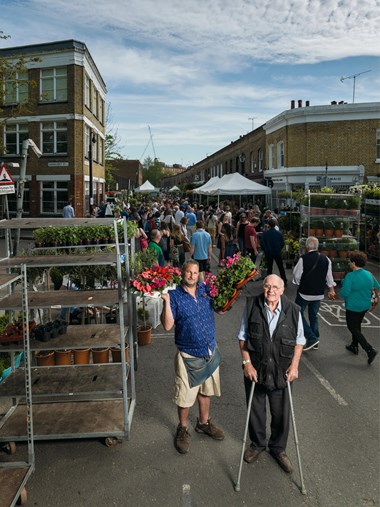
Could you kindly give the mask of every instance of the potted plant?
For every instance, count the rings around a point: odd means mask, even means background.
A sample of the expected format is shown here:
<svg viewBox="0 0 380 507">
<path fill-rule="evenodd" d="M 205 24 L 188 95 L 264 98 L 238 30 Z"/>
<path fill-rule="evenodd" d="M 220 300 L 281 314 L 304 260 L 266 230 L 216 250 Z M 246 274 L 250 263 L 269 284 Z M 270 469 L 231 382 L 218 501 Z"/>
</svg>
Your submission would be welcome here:
<svg viewBox="0 0 380 507">
<path fill-rule="evenodd" d="M 55 366 L 54 351 L 40 351 L 35 354 L 35 355 L 38 367 L 39 366 Z"/>
<path fill-rule="evenodd" d="M 143 293 L 141 296 L 141 300 L 139 304 L 140 305 L 137 310 L 137 316 L 138 320 L 141 324 L 137 328 L 138 344 L 141 346 L 149 345 L 151 343 L 152 331 L 152 324 L 146 320 L 149 318 L 149 314 L 146 308 L 146 301 L 145 296 Z"/>
<path fill-rule="evenodd" d="M 212 301 L 212 305 L 215 311 L 223 313 L 231 308 L 232 305 L 240 294 L 241 290 L 236 289 L 235 282 L 232 277 L 230 280 L 226 269 L 219 271 L 217 276 L 207 273 L 205 279 L 206 286 L 208 285 Z"/>
<path fill-rule="evenodd" d="M 335 228 L 334 223 L 332 220 L 325 220 L 324 223 L 324 233 L 325 237 L 333 237 L 334 235 Z"/>
<path fill-rule="evenodd" d="M 255 265 L 249 256 L 242 256 L 238 253 L 230 257 L 225 261 L 222 261 L 225 266 L 228 273 L 228 282 L 234 283 L 235 288 L 239 289 L 243 286 L 249 281 L 257 274 L 257 270 L 255 269 Z"/>
<path fill-rule="evenodd" d="M 336 219 L 334 223 L 335 227 L 334 226 L 335 232 L 335 237 L 339 238 L 343 236 L 343 231 L 344 225 L 341 219 Z"/>
</svg>

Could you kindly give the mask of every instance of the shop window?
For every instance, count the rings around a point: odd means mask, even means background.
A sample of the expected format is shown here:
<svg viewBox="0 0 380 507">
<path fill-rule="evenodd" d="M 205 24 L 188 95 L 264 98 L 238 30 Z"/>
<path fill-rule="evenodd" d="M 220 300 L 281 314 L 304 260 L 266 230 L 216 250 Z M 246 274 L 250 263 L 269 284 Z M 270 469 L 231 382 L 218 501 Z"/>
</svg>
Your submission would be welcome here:
<svg viewBox="0 0 380 507">
<path fill-rule="evenodd" d="M 67 67 L 56 67 L 58 68 L 40 69 L 40 102 L 50 102 L 67 101 Z"/>
</svg>

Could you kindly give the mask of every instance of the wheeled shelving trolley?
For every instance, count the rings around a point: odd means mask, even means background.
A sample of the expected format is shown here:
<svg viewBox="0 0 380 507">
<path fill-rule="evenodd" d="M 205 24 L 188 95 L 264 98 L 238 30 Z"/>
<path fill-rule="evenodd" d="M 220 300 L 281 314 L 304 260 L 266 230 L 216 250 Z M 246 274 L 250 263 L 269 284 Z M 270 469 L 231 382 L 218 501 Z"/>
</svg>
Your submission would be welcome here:
<svg viewBox="0 0 380 507">
<path fill-rule="evenodd" d="M 27 293 L 26 298 L 29 309 L 58 309 L 70 306 L 117 306 L 119 322 L 114 324 L 69 325 L 65 334 L 46 343 L 28 339 L 30 351 L 90 348 L 120 346 L 121 359 L 120 363 L 56 366 L 46 367 L 32 366 L 30 380 L 33 402 L 34 438 L 38 440 L 104 437 L 107 446 L 112 446 L 120 439 L 129 438 L 136 398 L 133 349 L 134 345 L 132 299 L 129 295 L 129 259 L 126 221 L 123 220 L 124 243 L 119 242 L 117 221 L 113 219 L 18 219 L 0 222 L 0 228 L 31 228 L 54 226 L 99 225 L 113 225 L 115 236 L 115 253 L 91 253 L 83 255 L 35 255 L 27 257 L 9 257 L 0 261 L 0 267 L 18 269 L 23 265 L 30 267 L 117 265 L 117 288 L 109 289 L 66 291 L 40 291 Z M 0 442 L 26 440 L 22 425 L 27 409 L 22 388 L 22 368 L 12 373 L 0 386 L 0 396 L 14 398 L 16 402 L 0 428 Z M 15 291 L 1 300 L 0 308 L 7 310 L 16 310 L 23 307 L 20 293 Z M 8 345 L 0 349 L 18 351 L 21 347 Z M 125 348 L 127 342 L 131 352 L 127 363 Z M 122 278 L 122 264 L 125 268 L 126 282 Z"/>
</svg>

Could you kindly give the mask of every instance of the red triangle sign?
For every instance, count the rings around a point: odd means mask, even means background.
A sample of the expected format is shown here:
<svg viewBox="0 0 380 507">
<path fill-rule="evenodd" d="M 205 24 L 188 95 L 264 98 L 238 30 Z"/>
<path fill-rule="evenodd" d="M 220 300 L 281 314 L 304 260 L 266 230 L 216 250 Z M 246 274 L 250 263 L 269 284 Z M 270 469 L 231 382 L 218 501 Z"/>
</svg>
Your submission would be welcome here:
<svg viewBox="0 0 380 507">
<path fill-rule="evenodd" d="M 4 163 L 1 164 L 0 181 L 0 185 L 14 185 L 14 181 L 10 174 L 9 173 Z"/>
</svg>

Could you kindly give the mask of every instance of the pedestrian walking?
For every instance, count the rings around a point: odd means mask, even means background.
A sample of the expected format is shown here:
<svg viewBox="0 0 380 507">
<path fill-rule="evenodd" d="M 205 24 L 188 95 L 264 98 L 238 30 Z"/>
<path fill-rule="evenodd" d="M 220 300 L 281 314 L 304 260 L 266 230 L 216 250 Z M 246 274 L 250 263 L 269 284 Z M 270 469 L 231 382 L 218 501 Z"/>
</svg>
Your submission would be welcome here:
<svg viewBox="0 0 380 507">
<path fill-rule="evenodd" d="M 65 218 L 75 218 L 75 214 L 73 206 L 71 201 L 69 201 L 63 209 L 62 216 Z"/>
<path fill-rule="evenodd" d="M 196 221 L 196 231 L 192 235 L 190 239 L 191 248 L 190 249 L 190 256 L 199 263 L 200 280 L 203 282 L 204 280 L 204 272 L 210 271 L 210 266 L 212 251 L 212 242 L 210 234 L 204 230 L 204 225 L 202 221 Z"/>
<path fill-rule="evenodd" d="M 352 336 L 352 344 L 346 345 L 346 349 L 355 355 L 359 355 L 359 344 L 367 354 L 368 358 L 368 364 L 372 363 L 378 352 L 366 339 L 361 330 L 361 325 L 366 313 L 371 307 L 371 296 L 373 288 L 380 289 L 380 285 L 377 279 L 368 271 L 364 269 L 367 261 L 367 256 L 363 253 L 359 251 L 355 251 L 350 254 L 349 261 L 349 267 L 351 272 L 346 275 L 342 282 L 342 288 L 338 295 L 343 298 L 345 302 L 347 327 Z"/>
<path fill-rule="evenodd" d="M 261 237 L 261 246 L 264 252 L 267 262 L 267 273 L 268 275 L 272 274 L 273 270 L 273 262 L 275 261 L 277 265 L 282 279 L 286 288 L 287 284 L 287 279 L 285 271 L 283 264 L 282 255 L 282 249 L 284 245 L 284 239 L 282 233 L 276 229 L 276 221 L 272 218 L 268 220 L 268 225 L 269 229 L 265 230 L 264 231 Z"/>
<path fill-rule="evenodd" d="M 318 349 L 320 338 L 318 322 L 318 313 L 321 301 L 324 299 L 325 287 L 328 286 L 328 297 L 333 300 L 336 294 L 334 288 L 336 285 L 333 278 L 331 260 L 323 254 L 318 252 L 319 242 L 316 237 L 311 236 L 307 238 L 305 246 L 306 252 L 299 259 L 293 271 L 293 283 L 299 286 L 295 302 L 300 307 L 303 322 L 304 332 L 307 341 L 303 351 Z M 305 314 L 307 308 L 308 313 L 309 323 L 306 319 Z"/>
<path fill-rule="evenodd" d="M 266 448 L 266 400 L 268 397 L 271 416 L 271 434 L 268 442 L 269 452 L 283 470 L 289 474 L 294 470 L 289 458 L 286 453 L 286 449 L 289 430 L 290 408 L 289 394 L 287 390 L 287 381 L 292 382 L 298 378 L 298 367 L 304 345 L 306 341 L 304 335 L 301 314 L 298 306 L 284 295 L 284 281 L 278 276 L 273 274 L 266 277 L 263 284 L 263 292 L 260 296 L 248 297 L 243 313 L 238 336 L 242 360 L 244 376 L 244 382 L 247 404 L 251 392 L 252 382 L 256 383 L 253 397 L 248 430 L 252 445 L 245 450 L 244 459 L 247 463 L 253 463 Z"/>
<path fill-rule="evenodd" d="M 194 260 L 189 260 L 182 267 L 182 283 L 174 290 L 162 295 L 164 305 L 160 320 L 165 330 L 170 331 L 175 325 L 175 342 L 177 349 L 175 357 L 175 372 L 174 395 L 173 401 L 177 405 L 179 421 L 175 438 L 175 447 L 180 454 L 188 453 L 190 444 L 189 419 L 190 409 L 197 400 L 199 413 L 195 428 L 196 432 L 205 434 L 216 440 L 224 440 L 224 432 L 211 421 L 210 416 L 211 396 L 221 396 L 219 370 L 220 357 L 215 338 L 216 332 L 214 314 L 207 286 L 199 281 L 199 264 Z"/>
</svg>

